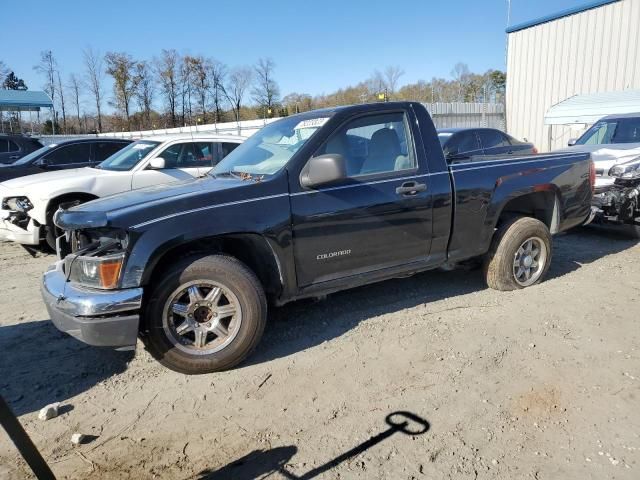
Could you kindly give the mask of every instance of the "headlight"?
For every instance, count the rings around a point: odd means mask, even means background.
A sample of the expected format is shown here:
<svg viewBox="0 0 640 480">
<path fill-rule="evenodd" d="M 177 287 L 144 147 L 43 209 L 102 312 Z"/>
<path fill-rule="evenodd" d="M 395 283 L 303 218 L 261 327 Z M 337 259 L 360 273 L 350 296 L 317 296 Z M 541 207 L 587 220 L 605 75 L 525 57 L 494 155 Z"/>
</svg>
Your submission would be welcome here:
<svg viewBox="0 0 640 480">
<path fill-rule="evenodd" d="M 27 197 L 21 196 L 23 197 L 9 197 L 4 199 L 2 203 L 2 209 L 21 212 L 27 212 L 33 208 L 32 204 Z"/>
<path fill-rule="evenodd" d="M 113 289 L 117 287 L 120 275 L 125 258 L 125 252 L 102 256 L 101 257 L 83 256 L 75 256 L 71 255 L 66 258 L 66 263 L 70 269 L 68 277 L 70 281 L 86 286 L 104 289 Z"/>
<path fill-rule="evenodd" d="M 628 162 L 613 166 L 609 171 L 609 176 L 616 178 L 625 179 L 633 179 L 640 178 L 640 158 Z"/>
</svg>

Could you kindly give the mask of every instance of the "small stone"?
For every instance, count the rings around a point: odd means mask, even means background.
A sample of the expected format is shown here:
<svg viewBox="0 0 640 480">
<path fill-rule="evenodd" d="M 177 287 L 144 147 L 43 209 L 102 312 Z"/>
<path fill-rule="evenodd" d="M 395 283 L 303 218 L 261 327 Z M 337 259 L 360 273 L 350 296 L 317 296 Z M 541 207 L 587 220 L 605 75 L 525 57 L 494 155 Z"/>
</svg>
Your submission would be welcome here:
<svg viewBox="0 0 640 480">
<path fill-rule="evenodd" d="M 45 421 L 57 417 L 59 413 L 59 409 L 60 403 L 54 403 L 46 406 L 40 410 L 38 418 Z"/>
<path fill-rule="evenodd" d="M 499 463 L 497 459 L 493 459 L 491 463 L 495 466 L 496 465 Z"/>
<path fill-rule="evenodd" d="M 527 346 L 529 346 L 529 348 L 535 348 L 536 345 L 533 343 L 531 343 Z"/>
<path fill-rule="evenodd" d="M 85 439 L 85 435 L 84 435 L 80 433 L 76 433 L 72 435 L 71 439 L 71 443 L 75 445 L 79 445 L 83 443 Z"/>
<path fill-rule="evenodd" d="M 591 458 L 587 457 L 585 458 L 586 462 L 591 462 L 592 461 Z"/>
</svg>

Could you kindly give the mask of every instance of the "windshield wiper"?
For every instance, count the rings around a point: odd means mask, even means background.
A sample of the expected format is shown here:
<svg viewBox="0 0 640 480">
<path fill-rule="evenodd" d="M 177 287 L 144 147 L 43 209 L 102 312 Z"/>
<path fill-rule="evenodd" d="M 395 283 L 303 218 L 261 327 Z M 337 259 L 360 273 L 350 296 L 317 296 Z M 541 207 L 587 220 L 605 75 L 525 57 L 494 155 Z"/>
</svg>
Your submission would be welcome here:
<svg viewBox="0 0 640 480">
<path fill-rule="evenodd" d="M 256 182 L 260 182 L 264 179 L 264 175 L 257 176 L 247 172 L 237 171 L 233 170 L 223 172 L 215 173 L 210 174 L 215 178 L 218 176 L 227 176 L 237 178 L 244 181 L 247 180 L 252 180 Z"/>
</svg>

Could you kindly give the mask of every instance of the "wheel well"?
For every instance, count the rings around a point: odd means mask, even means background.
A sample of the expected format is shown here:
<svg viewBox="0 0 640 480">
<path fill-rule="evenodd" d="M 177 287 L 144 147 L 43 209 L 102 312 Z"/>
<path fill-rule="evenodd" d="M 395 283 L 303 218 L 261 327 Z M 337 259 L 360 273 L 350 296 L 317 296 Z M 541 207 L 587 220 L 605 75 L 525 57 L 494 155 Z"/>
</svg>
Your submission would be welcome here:
<svg viewBox="0 0 640 480">
<path fill-rule="evenodd" d="M 558 217 L 557 198 L 554 192 L 550 191 L 544 191 L 542 192 L 535 192 L 512 199 L 504 206 L 498 220 L 497 226 L 510 219 L 516 216 L 526 216 L 538 219 L 548 227 L 551 233 L 556 233 L 559 219 Z"/>
<path fill-rule="evenodd" d="M 278 262 L 274 253 L 267 241 L 262 235 L 245 233 L 203 238 L 178 245 L 165 252 L 153 262 L 143 276 L 143 284 L 148 284 L 155 278 L 161 277 L 163 272 L 176 262 L 190 255 L 226 254 L 237 258 L 256 274 L 269 299 L 276 298 L 282 290 L 282 281 Z"/>
<path fill-rule="evenodd" d="M 47 206 L 46 213 L 47 224 L 61 203 L 70 202 L 76 200 L 81 200 L 83 203 L 88 201 L 97 199 L 98 197 L 94 195 L 86 193 L 70 193 L 61 195 L 50 200 Z"/>
</svg>

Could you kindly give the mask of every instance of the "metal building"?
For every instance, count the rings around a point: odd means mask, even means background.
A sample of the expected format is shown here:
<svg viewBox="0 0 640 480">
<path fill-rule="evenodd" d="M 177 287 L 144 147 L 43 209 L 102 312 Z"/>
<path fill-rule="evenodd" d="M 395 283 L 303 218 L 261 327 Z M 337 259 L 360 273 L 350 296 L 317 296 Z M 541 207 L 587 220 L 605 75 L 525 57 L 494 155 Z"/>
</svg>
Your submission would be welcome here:
<svg viewBox="0 0 640 480">
<path fill-rule="evenodd" d="M 531 141 L 543 152 L 567 146 L 569 140 L 580 135 L 588 125 L 583 124 L 563 125 L 545 125 L 545 115 L 551 107 L 576 95 L 617 92 L 630 89 L 640 89 L 640 0 L 598 0 L 586 5 L 511 27 L 507 30 L 508 38 L 506 111 L 508 132 L 515 137 Z"/>
</svg>

